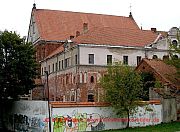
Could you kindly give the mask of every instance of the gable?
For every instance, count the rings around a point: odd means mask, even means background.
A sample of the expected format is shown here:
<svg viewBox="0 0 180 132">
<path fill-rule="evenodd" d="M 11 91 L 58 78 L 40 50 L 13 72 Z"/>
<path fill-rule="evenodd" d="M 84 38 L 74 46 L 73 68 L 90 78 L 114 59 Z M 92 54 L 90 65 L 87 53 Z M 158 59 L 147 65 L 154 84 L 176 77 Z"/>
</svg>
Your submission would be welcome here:
<svg viewBox="0 0 180 132">
<path fill-rule="evenodd" d="M 153 59 L 143 59 L 140 64 L 136 67 L 136 71 L 141 72 L 149 72 L 153 73 L 157 80 L 161 81 L 163 83 L 167 83 L 172 84 L 170 85 L 179 89 L 180 87 L 180 77 L 179 79 L 176 75 L 177 71 L 175 67 L 167 64 L 161 60 Z"/>
</svg>

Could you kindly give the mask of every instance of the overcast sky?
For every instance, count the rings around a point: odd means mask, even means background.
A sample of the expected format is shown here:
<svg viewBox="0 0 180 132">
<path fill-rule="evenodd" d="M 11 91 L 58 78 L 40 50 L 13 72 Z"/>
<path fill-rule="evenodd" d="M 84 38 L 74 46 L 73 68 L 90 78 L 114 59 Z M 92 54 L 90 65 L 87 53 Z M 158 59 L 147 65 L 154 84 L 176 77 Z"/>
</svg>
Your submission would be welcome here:
<svg viewBox="0 0 180 132">
<path fill-rule="evenodd" d="M 61 10 L 70 11 L 83 12 L 92 13 L 105 14 L 123 16 L 128 16 L 130 11 L 130 5 L 132 6 L 131 9 L 134 18 L 139 26 L 143 25 L 142 26 L 143 29 L 150 29 L 151 27 L 155 27 L 159 30 L 164 31 L 168 31 L 172 27 L 180 27 L 180 0 L 4 0 L 0 0 L 0 30 L 3 31 L 6 29 L 10 31 L 15 31 L 22 36 L 27 36 L 31 12 L 34 1 L 35 1 L 37 9 L 44 9 Z"/>
</svg>

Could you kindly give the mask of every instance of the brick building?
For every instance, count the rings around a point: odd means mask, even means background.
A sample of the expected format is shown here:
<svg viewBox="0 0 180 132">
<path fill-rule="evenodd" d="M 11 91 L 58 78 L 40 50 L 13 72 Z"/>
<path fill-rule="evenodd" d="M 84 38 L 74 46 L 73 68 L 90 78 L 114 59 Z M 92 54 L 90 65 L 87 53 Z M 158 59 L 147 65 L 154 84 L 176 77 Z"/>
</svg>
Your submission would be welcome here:
<svg viewBox="0 0 180 132">
<path fill-rule="evenodd" d="M 45 89 L 45 97 L 47 97 L 46 93 L 47 89 L 46 87 L 47 79 L 44 71 L 48 71 L 48 78 L 50 94 L 50 99 L 56 101 L 75 101 L 79 102 L 94 101 L 101 101 L 103 91 L 98 83 L 100 78 L 106 70 L 107 65 L 118 61 L 133 66 L 137 66 L 142 58 L 151 58 L 155 57 L 162 58 L 169 55 L 168 51 L 169 47 L 169 43 L 159 43 L 165 40 L 164 32 L 157 32 L 155 28 L 151 30 L 143 30 L 139 28 L 134 19 L 131 12 L 129 17 L 98 14 L 74 12 L 42 9 L 36 9 L 36 5 L 34 4 L 31 15 L 28 34 L 28 42 L 31 42 L 37 48 L 36 58 L 39 63 L 40 61 L 41 82 Z"/>
</svg>

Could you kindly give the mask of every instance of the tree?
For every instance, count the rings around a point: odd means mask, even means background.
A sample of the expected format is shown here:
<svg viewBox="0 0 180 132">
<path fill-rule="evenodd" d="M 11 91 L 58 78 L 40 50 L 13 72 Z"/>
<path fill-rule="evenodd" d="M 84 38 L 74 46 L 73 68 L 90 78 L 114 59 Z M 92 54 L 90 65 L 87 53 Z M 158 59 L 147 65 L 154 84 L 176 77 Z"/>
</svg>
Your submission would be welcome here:
<svg viewBox="0 0 180 132">
<path fill-rule="evenodd" d="M 1 106 L 3 106 L 7 103 L 9 99 L 13 100 L 17 100 L 19 96 L 19 95 L 28 94 L 30 89 L 34 88 L 34 80 L 37 74 L 37 68 L 36 70 L 37 65 L 35 59 L 35 49 L 34 49 L 32 44 L 28 43 L 26 43 L 24 39 L 20 38 L 21 37 L 14 32 L 4 31 L 5 32 L 0 32 L 0 96 Z"/>
<path fill-rule="evenodd" d="M 125 66 L 120 64 L 116 64 L 112 66 L 110 66 L 108 67 L 107 74 L 106 74 L 102 77 L 100 82 L 101 86 L 105 89 L 105 100 L 111 104 L 117 114 L 117 115 L 121 115 L 126 116 L 128 120 L 127 127 L 129 127 L 129 116 L 135 112 L 138 105 L 138 102 L 140 99 L 139 95 L 143 92 L 142 85 L 141 76 L 137 73 L 134 70 L 134 69 L 129 66 Z"/>
<path fill-rule="evenodd" d="M 179 79 L 180 77 L 180 58 L 177 56 L 180 55 L 180 31 L 178 28 L 177 30 L 176 37 L 178 41 L 172 41 L 169 39 L 168 41 L 170 45 L 170 50 L 169 55 L 170 53 L 170 59 L 165 61 L 166 63 L 172 65 L 176 67 L 177 71 L 177 75 L 176 75 Z"/>
</svg>

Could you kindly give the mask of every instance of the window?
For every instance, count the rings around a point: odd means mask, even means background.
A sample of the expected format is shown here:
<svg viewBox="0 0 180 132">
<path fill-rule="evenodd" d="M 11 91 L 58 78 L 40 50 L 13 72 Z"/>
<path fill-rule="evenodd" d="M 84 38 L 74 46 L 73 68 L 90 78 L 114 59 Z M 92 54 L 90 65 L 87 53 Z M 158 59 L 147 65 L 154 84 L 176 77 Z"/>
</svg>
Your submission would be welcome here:
<svg viewBox="0 0 180 132">
<path fill-rule="evenodd" d="M 75 64 L 78 64 L 78 59 L 76 54 L 75 57 Z"/>
<path fill-rule="evenodd" d="M 62 59 L 62 69 L 64 69 L 64 61 Z"/>
<path fill-rule="evenodd" d="M 55 69 L 57 72 L 58 68 L 58 63 L 56 61 L 56 67 Z"/>
<path fill-rule="evenodd" d="M 177 55 L 173 55 L 172 59 L 173 58 L 174 59 L 178 59 L 178 56 Z"/>
<path fill-rule="evenodd" d="M 46 71 L 46 67 L 44 67 L 44 72 Z M 43 73 L 43 74 L 44 74 L 45 73 Z"/>
<path fill-rule="evenodd" d="M 44 71 L 42 67 L 41 74 L 42 76 L 44 73 Z"/>
<path fill-rule="evenodd" d="M 163 60 L 169 60 L 169 56 L 168 55 L 164 55 L 163 58 Z"/>
<path fill-rule="evenodd" d="M 89 64 L 94 64 L 94 54 L 89 54 Z"/>
<path fill-rule="evenodd" d="M 128 56 L 123 56 L 123 63 L 124 65 L 128 65 Z"/>
<path fill-rule="evenodd" d="M 107 55 L 107 64 L 112 64 L 112 55 Z"/>
<path fill-rule="evenodd" d="M 71 101 L 75 101 L 75 94 L 74 90 L 71 90 Z"/>
<path fill-rule="evenodd" d="M 84 82 L 83 81 L 82 74 L 82 72 L 80 72 L 80 77 L 79 75 L 80 79 L 80 83 Z"/>
<path fill-rule="evenodd" d="M 69 67 L 69 58 L 66 58 L 65 61 L 65 68 Z"/>
<path fill-rule="evenodd" d="M 32 22 L 32 26 L 33 34 L 35 34 L 35 22 Z"/>
<path fill-rule="evenodd" d="M 87 81 L 87 72 L 85 72 L 84 75 L 84 83 L 88 82 Z"/>
<path fill-rule="evenodd" d="M 93 94 L 89 94 L 88 97 L 88 102 L 94 102 L 94 95 Z"/>
<path fill-rule="evenodd" d="M 61 61 L 59 61 L 59 71 L 61 68 Z"/>
<path fill-rule="evenodd" d="M 153 58 L 151 59 L 158 59 L 157 55 L 153 55 Z"/>
<path fill-rule="evenodd" d="M 49 71 L 47 72 L 51 73 L 50 64 L 48 67 L 48 68 Z"/>
<path fill-rule="evenodd" d="M 90 81 L 92 83 L 94 83 L 94 76 L 91 76 Z"/>
<path fill-rule="evenodd" d="M 176 48 L 178 44 L 176 40 L 173 40 L 172 43 Z"/>
<path fill-rule="evenodd" d="M 52 72 L 54 72 L 54 64 L 53 62 L 53 67 Z"/>
<path fill-rule="evenodd" d="M 66 75 L 66 84 L 69 84 L 69 75 Z"/>
<path fill-rule="evenodd" d="M 141 56 L 137 56 L 137 64 L 138 66 L 141 60 Z"/>
</svg>

